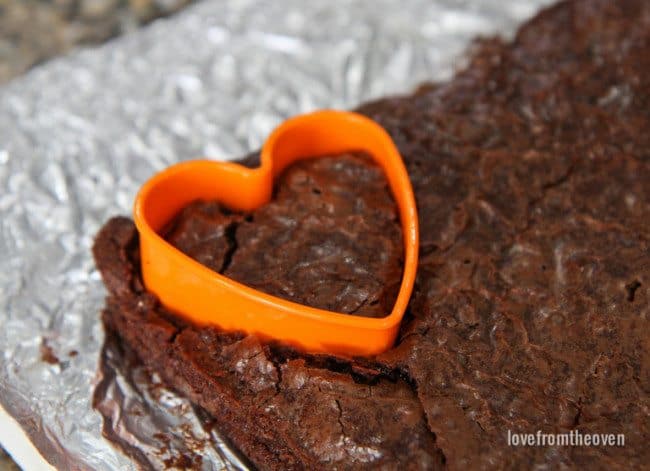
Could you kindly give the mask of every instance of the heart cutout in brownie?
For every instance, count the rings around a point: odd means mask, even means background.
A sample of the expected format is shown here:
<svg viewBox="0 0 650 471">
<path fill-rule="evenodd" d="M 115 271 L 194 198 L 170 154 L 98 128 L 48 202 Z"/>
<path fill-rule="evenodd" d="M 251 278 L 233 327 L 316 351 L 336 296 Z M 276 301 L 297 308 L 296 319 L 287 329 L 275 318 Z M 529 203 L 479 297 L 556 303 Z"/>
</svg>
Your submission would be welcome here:
<svg viewBox="0 0 650 471">
<path fill-rule="evenodd" d="M 196 261 L 234 280 L 266 293 L 309 306 L 332 311 L 369 317 L 383 317 L 394 305 L 402 275 L 403 245 L 397 209 L 382 171 L 369 157 L 360 152 L 300 161 L 290 166 L 277 178 L 272 201 L 249 213 L 232 212 L 217 202 L 196 201 L 184 208 L 165 232 L 166 240 Z"/>
<path fill-rule="evenodd" d="M 412 290 L 417 266 L 418 232 L 417 214 L 412 188 L 401 157 L 389 136 L 381 127 L 369 119 L 355 113 L 334 111 L 321 111 L 287 120 L 270 135 L 262 150 L 260 167 L 252 169 L 230 162 L 193 161 L 177 164 L 161 172 L 144 184 L 136 199 L 133 216 L 140 235 L 142 274 L 147 289 L 157 295 L 165 307 L 198 324 L 212 324 L 227 330 L 239 330 L 285 341 L 312 351 L 352 354 L 375 354 L 390 348 L 395 338 Z M 198 262 L 174 247 L 160 235 L 176 214 L 187 205 L 198 200 L 215 200 L 231 210 L 249 212 L 271 201 L 275 178 L 294 162 L 326 155 L 334 155 L 351 151 L 364 151 L 381 168 L 399 210 L 404 246 L 404 260 L 400 287 L 391 312 L 381 318 L 369 318 L 316 308 L 271 295 L 237 282 Z M 226 271 L 229 267 L 226 258 L 219 270 Z"/>
</svg>

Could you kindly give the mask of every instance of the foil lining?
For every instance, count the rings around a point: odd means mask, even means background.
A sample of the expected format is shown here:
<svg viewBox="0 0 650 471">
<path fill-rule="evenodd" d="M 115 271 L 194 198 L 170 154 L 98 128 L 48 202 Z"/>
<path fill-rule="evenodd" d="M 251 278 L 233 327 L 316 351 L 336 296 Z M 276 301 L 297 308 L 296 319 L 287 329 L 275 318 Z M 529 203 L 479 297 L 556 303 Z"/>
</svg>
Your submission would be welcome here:
<svg viewBox="0 0 650 471">
<path fill-rule="evenodd" d="M 79 51 L 46 64 L 0 89 L 0 403 L 23 426 L 43 455 L 59 469 L 126 469 L 192 466 L 201 469 L 245 469 L 246 465 L 210 425 L 210 420 L 136 364 L 110 338 L 106 341 L 99 317 L 106 294 L 89 252 L 93 237 L 103 222 L 114 214 L 129 214 L 136 190 L 149 175 L 174 162 L 195 157 L 235 158 L 259 147 L 273 127 L 290 115 L 325 107 L 346 108 L 383 95 L 408 92 L 419 82 L 445 80 L 462 64 L 463 51 L 475 35 L 511 34 L 519 23 L 550 2 L 507 0 L 370 1 L 334 0 L 326 2 L 239 0 L 228 2 L 202 1 L 170 19 L 160 20 L 140 31 L 97 48 Z"/>
</svg>

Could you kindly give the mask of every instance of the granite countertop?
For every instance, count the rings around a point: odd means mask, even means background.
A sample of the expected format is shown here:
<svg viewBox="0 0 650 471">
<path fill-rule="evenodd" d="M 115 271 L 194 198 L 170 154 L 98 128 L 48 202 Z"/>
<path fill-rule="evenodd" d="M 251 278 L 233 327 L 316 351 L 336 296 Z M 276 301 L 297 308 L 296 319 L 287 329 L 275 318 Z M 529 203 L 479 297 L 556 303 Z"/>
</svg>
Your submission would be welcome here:
<svg viewBox="0 0 650 471">
<path fill-rule="evenodd" d="M 63 53 L 78 45 L 95 44 L 115 36 L 135 29 L 152 20 L 175 12 L 195 0 L 0 0 L 0 84 L 5 82 L 23 73 L 33 66 L 55 56 Z"/>
</svg>

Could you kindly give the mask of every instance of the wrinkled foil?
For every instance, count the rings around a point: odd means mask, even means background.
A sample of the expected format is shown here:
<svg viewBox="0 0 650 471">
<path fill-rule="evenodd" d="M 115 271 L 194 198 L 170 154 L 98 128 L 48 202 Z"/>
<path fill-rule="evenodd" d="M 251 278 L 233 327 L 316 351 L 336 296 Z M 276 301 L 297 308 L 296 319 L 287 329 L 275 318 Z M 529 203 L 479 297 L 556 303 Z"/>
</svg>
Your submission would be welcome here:
<svg viewBox="0 0 650 471">
<path fill-rule="evenodd" d="M 131 367 L 118 345 L 107 345 L 102 354 L 104 334 L 99 315 L 106 293 L 90 254 L 93 235 L 111 215 L 129 213 L 138 186 L 155 172 L 177 161 L 196 157 L 235 158 L 259 147 L 272 128 L 289 116 L 323 107 L 346 108 L 383 95 L 409 92 L 418 82 L 445 80 L 463 63 L 463 52 L 475 35 L 511 34 L 519 23 L 550 2 L 509 0 L 370 1 L 332 0 L 324 2 L 240 0 L 228 2 L 200 2 L 178 15 L 94 49 L 80 51 L 41 66 L 0 89 L 0 403 L 22 425 L 44 456 L 58 468 L 97 469 L 137 469 L 139 465 L 156 468 L 182 466 L 184 458 L 200 469 L 239 469 L 247 467 L 200 413 L 136 364 Z M 91 407 L 94 390 L 97 408 Z"/>
</svg>

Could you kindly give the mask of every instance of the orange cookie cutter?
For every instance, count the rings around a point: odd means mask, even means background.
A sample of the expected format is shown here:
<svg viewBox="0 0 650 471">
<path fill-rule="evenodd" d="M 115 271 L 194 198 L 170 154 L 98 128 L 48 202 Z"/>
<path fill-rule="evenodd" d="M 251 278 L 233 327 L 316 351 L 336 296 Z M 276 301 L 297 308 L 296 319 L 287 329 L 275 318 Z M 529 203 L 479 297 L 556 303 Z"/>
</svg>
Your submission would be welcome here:
<svg viewBox="0 0 650 471">
<path fill-rule="evenodd" d="M 369 355 L 381 353 L 392 346 L 411 295 L 417 268 L 419 231 L 416 206 L 411 183 L 400 155 L 389 135 L 374 121 L 355 113 L 330 110 L 323 110 L 289 119 L 279 126 L 268 138 L 261 151 L 261 166 L 251 169 L 235 163 L 206 160 L 187 161 L 172 166 L 155 175 L 142 186 L 135 200 L 134 218 L 140 237 L 141 270 L 146 288 L 158 297 L 163 306 L 196 324 L 217 326 L 224 330 L 241 331 L 284 341 L 310 351 L 352 355 Z M 383 170 L 398 207 L 402 226 L 405 255 L 401 285 L 392 312 L 383 318 L 368 318 L 314 308 L 266 294 L 237 282 L 206 267 L 169 244 L 158 233 L 185 205 L 197 200 L 216 200 L 233 210 L 250 211 L 270 201 L 275 177 L 292 162 L 301 159 L 342 153 L 351 151 L 366 151 Z"/>
</svg>

